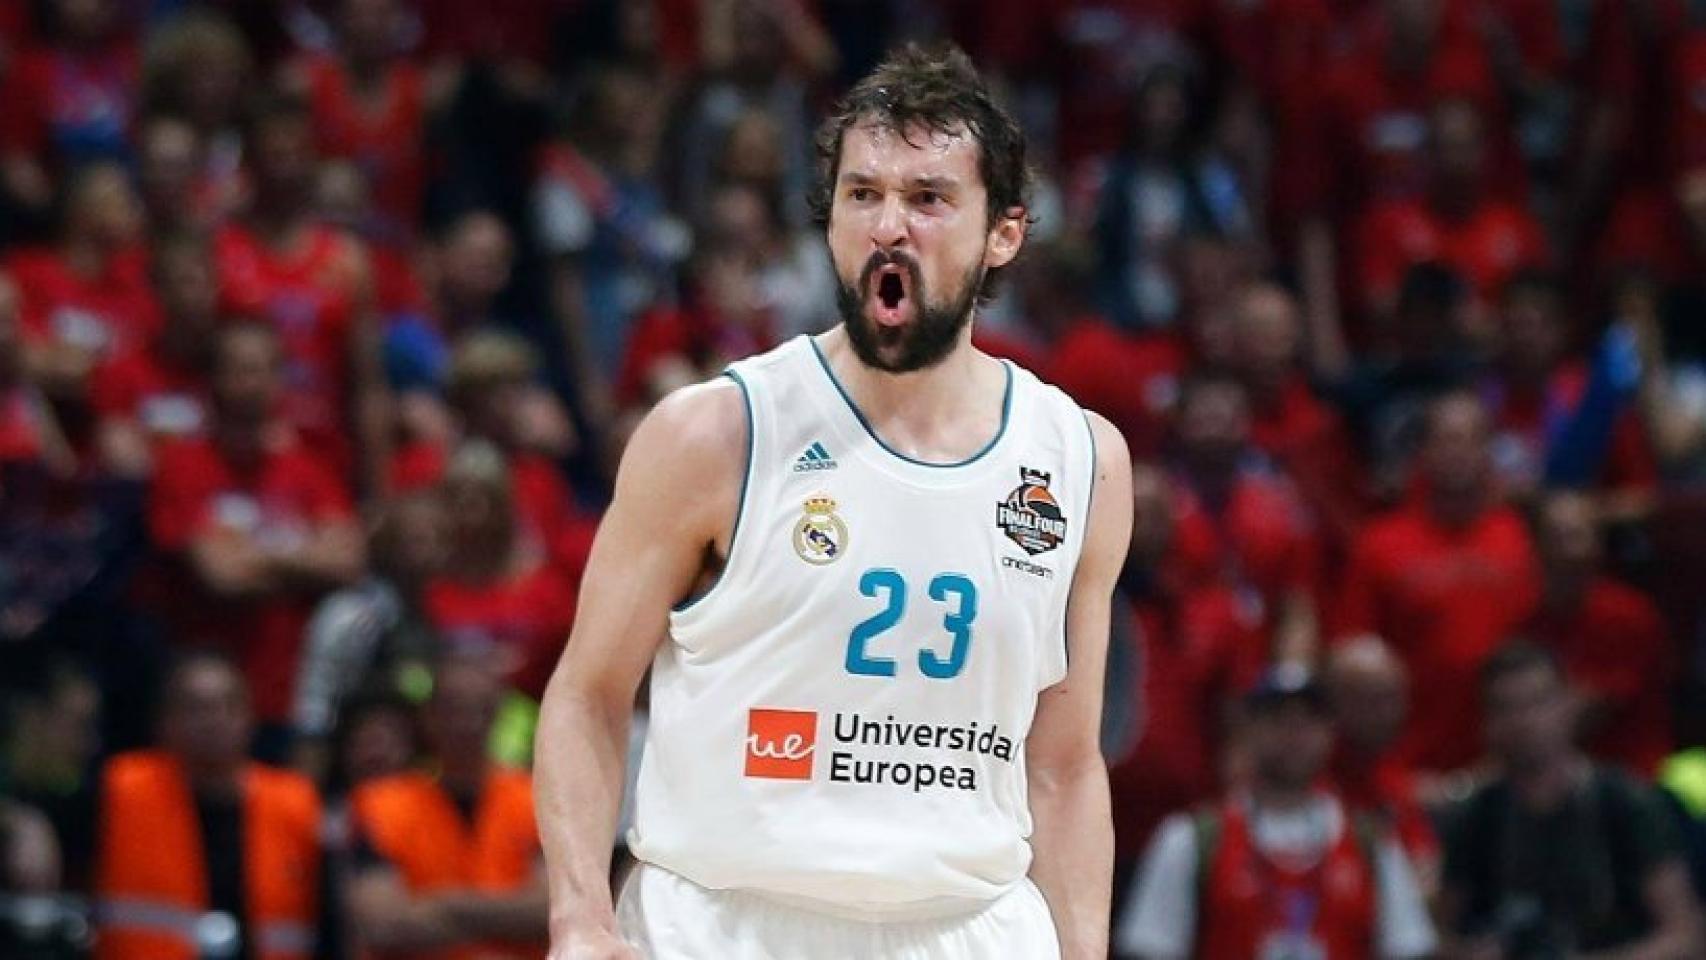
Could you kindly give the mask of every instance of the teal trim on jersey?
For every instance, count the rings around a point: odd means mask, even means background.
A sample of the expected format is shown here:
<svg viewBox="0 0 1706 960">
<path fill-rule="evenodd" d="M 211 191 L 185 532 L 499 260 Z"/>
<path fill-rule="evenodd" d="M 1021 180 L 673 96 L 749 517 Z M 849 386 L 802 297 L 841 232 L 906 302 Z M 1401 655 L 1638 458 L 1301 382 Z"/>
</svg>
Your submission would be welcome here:
<svg viewBox="0 0 1706 960">
<path fill-rule="evenodd" d="M 998 444 L 1007 430 L 1014 392 L 1014 378 L 1012 364 L 1001 360 L 1006 376 L 1000 425 L 997 432 L 983 447 L 966 459 L 951 463 L 940 463 L 921 460 L 905 454 L 889 446 L 876 432 L 835 374 L 814 337 L 807 336 L 808 341 L 825 374 L 864 430 L 885 452 L 909 464 L 933 468 L 957 468 L 972 464 L 984 457 Z"/>
<path fill-rule="evenodd" d="M 1097 445 L 1093 426 L 1090 421 L 1088 411 L 1080 409 L 1086 427 L 1090 453 L 1089 484 L 1086 505 L 1087 512 L 1093 508 L 1097 469 Z M 1069 622 L 1063 622 L 1063 659 L 1070 671 L 1071 653 L 1069 630 Z M 1081 540 L 1079 557 L 1077 563 L 1081 564 L 1084 550 Z M 1089 519 L 1088 514 L 1083 521 L 1087 528 Z M 1088 539 L 1088 530 L 1084 539 Z"/>
<path fill-rule="evenodd" d="M 1087 511 L 1093 502 L 1097 470 L 1097 445 L 1093 426 L 1089 418 L 1089 412 L 1081 408 L 1080 412 L 1085 424 L 1089 443 L 1090 455 L 1089 487 L 1087 498 Z"/>
<path fill-rule="evenodd" d="M 751 394 L 743 379 L 732 368 L 722 372 L 739 386 L 742 394 L 747 424 L 747 463 L 743 475 L 736 516 L 731 533 L 728 552 L 721 570 L 703 592 L 680 602 L 672 608 L 673 612 L 683 612 L 694 606 L 711 594 L 721 582 L 724 575 L 733 561 L 745 508 L 749 483 L 754 468 L 755 448 L 755 425 Z"/>
</svg>

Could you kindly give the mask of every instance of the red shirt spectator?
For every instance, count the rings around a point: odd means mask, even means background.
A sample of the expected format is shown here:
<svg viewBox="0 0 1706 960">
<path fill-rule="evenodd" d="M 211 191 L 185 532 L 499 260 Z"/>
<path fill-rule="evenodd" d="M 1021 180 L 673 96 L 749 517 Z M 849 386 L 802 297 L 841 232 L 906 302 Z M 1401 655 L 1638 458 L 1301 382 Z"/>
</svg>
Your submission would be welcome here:
<svg viewBox="0 0 1706 960">
<path fill-rule="evenodd" d="M 279 422 L 281 347 L 270 326 L 248 323 L 228 326 L 219 332 L 213 351 L 213 420 L 206 437 L 169 444 L 159 452 L 147 513 L 150 540 L 187 579 L 181 588 L 160 598 L 182 641 L 226 649 L 243 667 L 251 685 L 257 714 L 266 721 L 283 722 L 289 717 L 303 632 L 318 591 L 356 580 L 364 564 L 363 541 L 348 494 L 330 465 L 314 448 L 296 443 L 287 426 Z"/>
<path fill-rule="evenodd" d="M 1222 738 L 1233 704 L 1257 679 L 1267 658 L 1260 613 L 1231 589 L 1211 587 L 1181 592 L 1173 599 L 1142 601 L 1120 607 L 1114 638 L 1125 649 L 1113 659 L 1130 664 L 1131 690 L 1121 692 L 1138 718 L 1126 739 L 1133 744 L 1123 754 L 1109 757 L 1116 830 L 1116 858 L 1125 863 L 1136 859 L 1155 828 L 1167 815 L 1213 798 L 1221 788 Z"/>
<path fill-rule="evenodd" d="M 1605 230 L 1591 246 L 1595 281 L 1608 282 L 1629 267 L 1637 267 L 1649 272 L 1664 284 L 1686 282 L 1706 272 L 1706 245 L 1689 228 L 1688 220 L 1671 191 L 1647 187 L 1629 190 L 1615 202 Z M 1679 191 L 1685 186 L 1680 182 L 1676 185 Z"/>
<path fill-rule="evenodd" d="M 1100 318 L 1087 317 L 1073 325 L 1058 342 L 1046 378 L 1066 391 L 1080 404 L 1109 418 L 1124 434 L 1135 458 L 1152 458 L 1162 450 L 1167 419 L 1178 397 L 1179 379 L 1188 364 L 1185 344 L 1173 334 L 1127 335 Z"/>
<path fill-rule="evenodd" d="M 1547 578 L 1541 606 L 1528 626 L 1530 636 L 1554 650 L 1566 674 L 1585 699 L 1582 728 L 1587 749 L 1598 760 L 1623 765 L 1644 776 L 1651 776 L 1672 749 L 1671 695 L 1677 659 L 1659 610 L 1647 596 L 1598 572 L 1602 554 L 1599 509 L 1592 497 L 1568 490 L 1549 495 L 1539 506 L 1536 533 Z"/>
<path fill-rule="evenodd" d="M 1418 9 L 1438 8 L 1437 21 L 1430 24 L 1395 24 L 1388 18 L 1388 4 L 1370 5 L 1360 17 L 1351 47 L 1333 60 L 1325 79 L 1326 139 L 1332 157 L 1327 164 L 1336 178 L 1322 182 L 1322 186 L 1353 199 L 1418 197 L 1427 188 L 1426 152 L 1430 111 L 1447 99 L 1467 99 L 1500 129 L 1500 98 L 1492 68 L 1461 4 L 1409 5 Z"/>
<path fill-rule="evenodd" d="M 1533 638 L 1550 646 L 1557 654 L 1570 680 L 1588 698 L 1588 753 L 1603 762 L 1621 765 L 1650 778 L 1673 749 L 1670 688 L 1675 659 L 1663 621 L 1652 601 L 1638 591 L 1603 576 L 1588 584 L 1584 592 L 1542 609 L 1529 628 Z"/>
<path fill-rule="evenodd" d="M 520 542 L 524 550 L 549 557 L 574 583 L 578 583 L 590 550 L 598 518 L 579 509 L 560 471 L 550 460 L 537 454 L 522 452 L 508 456 L 508 470 L 515 500 Z M 434 485 L 443 481 L 448 455 L 442 445 L 421 442 L 399 449 L 391 464 L 390 481 L 391 488 L 401 493 Z"/>
<path fill-rule="evenodd" d="M 1366 814 L 1391 827 L 1428 891 L 1437 877 L 1440 858 L 1439 840 L 1420 799 L 1417 776 L 1392 749 L 1404 730 L 1411 699 L 1409 680 L 1403 665 L 1389 645 L 1374 636 L 1360 636 L 1339 645 L 1330 652 L 1325 667 L 1326 687 L 1337 733 L 1331 776 L 1334 787 L 1351 810 Z"/>
<path fill-rule="evenodd" d="M 0 51 L 9 57 L 34 37 L 33 12 L 30 4 L 0 4 Z"/>
<path fill-rule="evenodd" d="M 1294 483 L 1300 496 L 1326 524 L 1325 531 L 1335 540 L 1347 540 L 1359 524 L 1362 511 L 1362 488 L 1359 478 L 1359 469 L 1342 416 L 1319 398 L 1301 374 L 1288 382 L 1274 398 L 1256 397 L 1251 424 L 1251 443 L 1281 466 Z"/>
<path fill-rule="evenodd" d="M 133 421 L 141 427 L 151 439 L 158 442 L 199 437 L 205 433 L 210 415 L 206 371 L 198 367 L 184 367 L 158 350 L 137 349 L 116 357 L 98 367 L 91 379 L 89 396 L 91 407 L 99 418 Z"/>
<path fill-rule="evenodd" d="M 440 488 L 450 529 L 451 550 L 446 570 L 427 585 L 423 597 L 424 610 L 452 643 L 462 641 L 491 648 L 507 678 L 530 695 L 540 695 L 572 623 L 575 606 L 575 582 L 543 553 L 529 546 L 524 537 L 519 507 L 521 491 L 503 454 L 490 442 L 475 439 L 462 443 L 447 462 Z"/>
<path fill-rule="evenodd" d="M 1323 547 L 1312 516 L 1290 481 L 1249 445 L 1249 399 L 1241 383 L 1227 375 L 1204 374 L 1189 380 L 1182 389 L 1176 425 L 1172 500 L 1174 504 L 1175 532 L 1167 560 L 1169 575 L 1184 584 L 1220 586 L 1237 591 L 1271 633 L 1270 643 L 1276 656 L 1285 658 L 1310 656 L 1318 638 L 1317 608 Z"/>
<path fill-rule="evenodd" d="M 1251 2 L 1214 4 L 1212 14 L 1218 50 L 1228 59 L 1233 73 L 1265 109 L 1270 118 L 1273 154 L 1270 190 L 1270 211 L 1273 222 L 1288 225 L 1325 199 L 1331 177 L 1323 160 L 1326 126 L 1320 87 L 1339 35 L 1348 31 L 1325 0 L 1255 0 Z"/>
<path fill-rule="evenodd" d="M 1671 38 L 1672 48 L 1667 78 L 1669 115 L 1665 130 L 1670 171 L 1680 172 L 1706 164 L 1706 21 L 1697 16 L 1683 16 L 1679 32 Z"/>
<path fill-rule="evenodd" d="M 1046 4 L 1059 57 L 1052 66 L 1060 91 L 1059 154 L 1064 169 L 1072 169 L 1085 160 L 1117 149 L 1125 142 L 1131 122 L 1130 97 L 1150 70 L 1162 64 L 1180 62 L 1190 49 L 1208 38 L 1207 4 L 1201 0 L 1055 0 Z M 1017 43 L 1037 43 L 1037 33 L 1019 33 L 1032 18 L 1015 16 L 998 19 L 986 13 L 985 21 L 1003 25 L 1014 34 L 1000 45 L 1011 49 Z"/>
<path fill-rule="evenodd" d="M 1425 770 L 1453 770 L 1471 764 L 1480 754 L 1480 710 L 1475 675 L 1482 661 L 1524 623 L 1538 599 L 1538 583 L 1532 546 L 1521 518 L 1507 507 L 1490 507 L 1464 525 L 1446 525 L 1420 505 L 1412 505 L 1371 523 L 1354 547 L 1341 595 L 1340 625 L 1342 633 L 1371 632 L 1387 639 L 1406 663 L 1419 695 L 1399 756 Z"/>
<path fill-rule="evenodd" d="M 24 357 L 18 326 L 19 292 L 8 276 L 0 272 L 0 465 L 34 460 L 41 454 L 44 412 L 38 391 L 26 384 L 23 377 Z"/>
<path fill-rule="evenodd" d="M 1555 444 L 1566 436 L 1577 414 L 1589 381 L 1588 364 L 1568 357 L 1571 336 L 1566 295 L 1560 284 L 1544 273 L 1524 272 L 1508 283 L 1501 295 L 1496 326 L 1500 362 L 1481 382 L 1480 397 L 1494 418 L 1494 459 L 1502 491 L 1515 499 L 1525 499 L 1546 481 L 1546 468 Z M 1625 409 L 1615 422 L 1597 476 L 1589 478 L 1608 492 L 1649 495 L 1657 485 L 1657 465 L 1638 409 Z"/>
<path fill-rule="evenodd" d="M 304 61 L 301 68 L 308 92 L 318 147 L 323 157 L 352 160 L 365 176 L 373 194 L 373 204 L 391 228 L 402 236 L 410 236 L 419 224 L 425 179 L 423 128 L 426 105 L 424 74 L 415 65 L 397 60 L 377 68 L 381 74 L 371 89 L 362 90 L 356 75 L 343 60 L 330 56 L 316 56 Z"/>
<path fill-rule="evenodd" d="M 1221 505 L 1212 507 L 1182 476 L 1175 480 L 1177 523 L 1175 549 L 1170 561 L 1189 583 L 1215 582 L 1249 592 L 1257 610 L 1272 610 L 1291 592 L 1317 593 L 1321 571 L 1321 543 L 1311 515 L 1291 481 L 1258 455 L 1245 460 Z"/>
<path fill-rule="evenodd" d="M 45 47 L 24 51 L 7 72 L 0 96 L 7 106 L 0 114 L 0 154 L 35 158 L 53 158 L 60 167 L 88 160 L 121 158 L 128 154 L 128 142 L 135 104 L 139 63 L 134 46 L 116 40 L 85 45 Z"/>
<path fill-rule="evenodd" d="M 1289 293 L 1275 285 L 1254 285 L 1237 302 L 1232 330 L 1233 366 L 1251 396 L 1250 442 L 1283 469 L 1295 484 L 1300 496 L 1322 523 L 1324 543 L 1334 563 L 1340 560 L 1361 522 L 1367 497 L 1363 478 L 1342 416 L 1317 397 L 1309 382 L 1302 363 L 1303 329 L 1297 303 Z"/>
<path fill-rule="evenodd" d="M 484 0 L 476 4 L 462 0 L 420 0 L 416 5 L 425 28 L 423 52 L 426 56 L 462 63 L 473 62 L 500 63 L 519 61 L 542 67 L 550 63 L 551 47 L 557 19 L 566 6 L 564 0 Z"/>
<path fill-rule="evenodd" d="M 748 315 L 745 321 L 730 322 L 719 309 L 690 305 L 683 309 L 659 308 L 641 317 L 628 340 L 614 392 L 617 403 L 624 408 L 647 408 L 675 388 L 711 377 L 733 360 L 765 351 L 773 345 L 769 331 L 772 325 L 767 311 Z"/>
<path fill-rule="evenodd" d="M 0 388 L 0 464 L 35 461 L 40 455 L 42 450 L 42 412 L 39 398 L 31 390 L 16 385 Z"/>
<path fill-rule="evenodd" d="M 1547 240 L 1537 221 L 1519 205 L 1485 199 L 1461 217 L 1449 217 L 1422 200 L 1396 200 L 1376 205 L 1366 216 L 1358 230 L 1358 284 L 1366 303 L 1390 303 L 1396 296 L 1406 270 L 1422 262 L 1441 262 L 1455 269 L 1483 302 L 1496 298 L 1501 286 L 1518 268 L 1544 263 L 1548 256 Z"/>
<path fill-rule="evenodd" d="M 224 314 L 262 319 L 277 330 L 286 353 L 284 417 L 298 430 L 306 444 L 325 453 L 344 472 L 351 464 L 350 433 L 346 426 L 354 361 L 353 323 L 360 295 L 357 264 L 363 259 L 355 241 L 336 230 L 318 225 L 307 227 L 282 250 L 244 227 L 229 224 L 216 234 L 215 249 Z"/>
<path fill-rule="evenodd" d="M 147 280 L 146 255 L 140 247 L 133 247 L 84 269 L 59 249 L 24 250 L 10 256 L 5 266 L 23 292 L 21 323 L 25 339 L 33 343 L 61 343 L 83 348 L 96 358 L 111 356 L 143 346 L 157 331 L 160 318 Z"/>
<path fill-rule="evenodd" d="M 1339 597 L 1337 637 L 1372 633 L 1389 643 L 1419 694 L 1398 747 L 1398 757 L 1423 772 L 1460 770 L 1481 757 L 1478 669 L 1526 621 L 1538 601 L 1540 587 L 1535 550 L 1520 515 L 1495 500 L 1489 417 L 1475 394 L 1459 390 L 1434 399 L 1427 410 L 1413 498 L 1409 504 L 1370 524 L 1354 546 Z"/>
<path fill-rule="evenodd" d="M 1539 390 L 1508 381 L 1489 383 L 1482 394 L 1495 419 L 1495 454 L 1505 489 L 1515 491 L 1533 490 L 1542 480 L 1549 447 L 1565 420 L 1576 411 L 1587 384 L 1588 373 L 1585 364 L 1574 362 L 1562 365 Z M 1639 410 L 1631 409 L 1617 419 L 1599 481 L 1608 490 L 1653 490 L 1658 482 L 1658 465 L 1647 438 Z"/>
<path fill-rule="evenodd" d="M 577 592 L 573 581 L 558 567 L 544 564 L 485 582 L 442 577 L 427 583 L 422 600 L 425 614 L 450 646 L 492 647 L 502 657 L 514 659 L 507 673 L 514 685 L 529 696 L 540 697 L 573 624 Z"/>
<path fill-rule="evenodd" d="M 1497 32 L 1496 44 L 1509 44 L 1506 53 L 1516 54 L 1518 69 L 1528 77 L 1563 81 L 1569 66 L 1569 52 L 1566 48 L 1559 10 L 1553 0 L 1481 0 L 1483 23 L 1492 25 Z"/>
<path fill-rule="evenodd" d="M 205 438 L 171 445 L 162 451 L 149 506 L 149 531 L 155 546 L 170 554 L 184 554 L 202 537 L 239 536 L 263 548 L 292 546 L 313 535 L 316 528 L 331 522 L 354 522 L 352 501 L 329 464 L 307 447 L 288 443 L 271 443 L 254 463 L 234 463 L 212 442 Z M 279 723 L 288 720 L 303 632 L 312 609 L 312 596 L 281 591 L 247 599 L 201 597 L 190 603 L 174 603 L 170 612 L 179 622 L 185 642 L 215 646 L 230 652 L 245 669 L 258 717 Z"/>
</svg>

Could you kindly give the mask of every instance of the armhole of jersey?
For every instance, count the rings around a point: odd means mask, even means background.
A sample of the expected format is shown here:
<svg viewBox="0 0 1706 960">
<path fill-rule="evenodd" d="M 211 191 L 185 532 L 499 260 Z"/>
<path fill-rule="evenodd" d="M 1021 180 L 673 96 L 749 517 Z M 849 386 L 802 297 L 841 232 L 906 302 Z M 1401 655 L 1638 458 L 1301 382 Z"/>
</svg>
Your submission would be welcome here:
<svg viewBox="0 0 1706 960">
<path fill-rule="evenodd" d="M 1069 631 L 1069 622 L 1072 585 L 1075 581 L 1077 569 L 1082 562 L 1082 557 L 1090 526 L 1090 512 L 1093 506 L 1097 469 L 1097 445 L 1088 412 L 1080 408 L 1080 413 L 1086 428 L 1089 454 L 1089 473 L 1085 503 L 1084 519 L 1080 526 L 1083 532 L 1080 536 L 1078 554 L 1074 562 L 1068 589 L 1068 600 L 1064 610 L 1062 627 L 1063 661 L 1068 672 L 1071 666 L 1071 653 Z"/>
<path fill-rule="evenodd" d="M 734 523 L 731 531 L 728 549 L 721 569 L 703 591 L 680 602 L 672 608 L 672 612 L 678 614 L 685 613 L 699 605 L 702 601 L 711 596 L 724 581 L 735 561 L 739 544 L 739 535 L 747 505 L 747 501 L 754 464 L 756 441 L 756 428 L 752 395 L 746 383 L 733 368 L 724 371 L 723 375 L 735 382 L 741 391 L 747 426 L 746 459 Z"/>
</svg>

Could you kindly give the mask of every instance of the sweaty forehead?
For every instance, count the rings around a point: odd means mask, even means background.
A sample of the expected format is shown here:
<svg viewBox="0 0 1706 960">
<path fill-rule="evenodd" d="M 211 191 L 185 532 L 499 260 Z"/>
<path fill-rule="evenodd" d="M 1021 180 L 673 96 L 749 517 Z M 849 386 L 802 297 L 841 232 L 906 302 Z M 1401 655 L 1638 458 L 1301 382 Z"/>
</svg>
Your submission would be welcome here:
<svg viewBox="0 0 1706 960">
<path fill-rule="evenodd" d="M 967 188 L 982 187 L 978 165 L 980 144 L 961 123 L 945 129 L 933 129 L 921 123 L 909 124 L 903 129 L 868 118 L 851 126 L 844 134 L 839 172 L 843 178 L 851 174 L 874 179 L 904 181 L 924 177 L 949 179 Z"/>
</svg>

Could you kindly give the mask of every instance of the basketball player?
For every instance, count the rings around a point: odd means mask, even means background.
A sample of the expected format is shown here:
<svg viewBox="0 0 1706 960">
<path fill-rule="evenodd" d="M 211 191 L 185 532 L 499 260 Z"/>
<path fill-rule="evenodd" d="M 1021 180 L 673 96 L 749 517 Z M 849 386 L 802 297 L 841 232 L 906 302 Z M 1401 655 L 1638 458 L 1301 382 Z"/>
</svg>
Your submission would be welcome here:
<svg viewBox="0 0 1706 960">
<path fill-rule="evenodd" d="M 733 365 L 725 377 L 669 395 L 634 433 L 589 564 L 576 626 L 546 696 L 536 748 L 538 812 L 552 895 L 553 958 L 574 958 L 1105 958 L 1112 843 L 1107 780 L 1096 742 L 1112 587 L 1130 535 L 1130 462 L 1118 432 L 1027 372 L 977 351 L 970 338 L 974 307 L 1026 238 L 1024 135 L 992 100 L 964 53 L 898 53 L 852 90 L 824 131 L 819 210 L 840 284 L 840 326 Z M 650 720 L 629 844 L 639 863 L 614 906 L 607 880 L 634 690 L 651 666 Z"/>
</svg>

